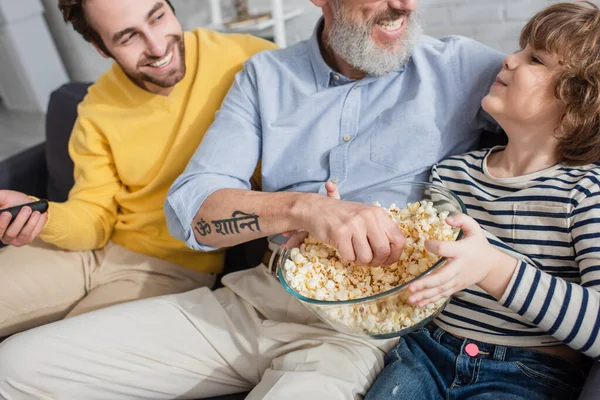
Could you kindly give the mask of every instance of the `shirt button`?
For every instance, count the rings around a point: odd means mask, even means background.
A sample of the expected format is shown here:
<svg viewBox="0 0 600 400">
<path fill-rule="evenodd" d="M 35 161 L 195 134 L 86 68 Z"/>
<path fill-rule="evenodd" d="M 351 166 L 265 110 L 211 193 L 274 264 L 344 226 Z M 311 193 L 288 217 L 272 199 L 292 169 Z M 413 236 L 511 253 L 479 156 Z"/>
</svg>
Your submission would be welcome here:
<svg viewBox="0 0 600 400">
<path fill-rule="evenodd" d="M 336 184 L 340 181 L 339 180 L 338 178 L 335 178 L 331 179 L 331 183 L 332 182 Z"/>
<path fill-rule="evenodd" d="M 349 142 L 351 139 L 352 138 L 348 135 L 345 135 L 343 138 L 343 139 L 345 142 Z"/>
<path fill-rule="evenodd" d="M 333 77 L 333 79 L 337 81 L 338 80 L 341 78 L 339 76 L 334 74 Z"/>
<path fill-rule="evenodd" d="M 355 86 L 354 85 L 353 90 L 358 90 L 359 88 L 359 86 Z"/>
</svg>

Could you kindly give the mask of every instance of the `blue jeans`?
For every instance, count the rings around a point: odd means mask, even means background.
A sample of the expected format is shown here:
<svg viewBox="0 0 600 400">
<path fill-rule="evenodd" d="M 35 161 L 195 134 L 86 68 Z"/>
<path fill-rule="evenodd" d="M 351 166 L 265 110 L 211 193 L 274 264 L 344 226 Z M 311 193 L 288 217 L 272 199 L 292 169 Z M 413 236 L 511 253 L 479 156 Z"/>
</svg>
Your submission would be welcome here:
<svg viewBox="0 0 600 400">
<path fill-rule="evenodd" d="M 495 345 L 466 339 L 459 339 L 433 324 L 429 324 L 425 328 L 405 336 L 395 348 L 386 356 L 384 369 L 366 395 L 365 400 L 382 400 L 403 399 L 418 400 L 441 399 L 483 399 L 496 400 L 577 399 L 585 380 L 585 369 L 559 357 L 527 349 Z M 465 347 L 470 343 L 469 350 L 477 346 L 480 353 L 470 357 L 465 351 Z"/>
</svg>

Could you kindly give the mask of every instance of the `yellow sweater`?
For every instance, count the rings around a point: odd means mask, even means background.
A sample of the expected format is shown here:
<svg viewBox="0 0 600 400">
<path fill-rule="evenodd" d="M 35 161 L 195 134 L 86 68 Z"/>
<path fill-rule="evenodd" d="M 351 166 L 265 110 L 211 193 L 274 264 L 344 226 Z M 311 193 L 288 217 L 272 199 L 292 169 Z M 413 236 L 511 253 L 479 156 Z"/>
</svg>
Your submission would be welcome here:
<svg viewBox="0 0 600 400">
<path fill-rule="evenodd" d="M 163 210 L 163 204 L 171 184 L 184 169 L 212 121 L 235 76 L 246 59 L 260 51 L 275 48 L 275 44 L 247 35 L 228 35 L 201 29 L 185 33 L 186 74 L 168 96 L 153 95 L 133 84 L 116 63 L 89 89 L 88 94 L 78 108 L 78 117 L 69 144 L 69 151 L 75 165 L 75 184 L 66 203 L 50 203 L 49 219 L 41 235 L 43 240 L 69 250 L 89 250 L 101 248 L 110 240 L 133 251 L 163 259 L 204 272 L 219 272 L 223 267 L 224 251 L 205 253 L 193 251 L 169 235 Z"/>
</svg>

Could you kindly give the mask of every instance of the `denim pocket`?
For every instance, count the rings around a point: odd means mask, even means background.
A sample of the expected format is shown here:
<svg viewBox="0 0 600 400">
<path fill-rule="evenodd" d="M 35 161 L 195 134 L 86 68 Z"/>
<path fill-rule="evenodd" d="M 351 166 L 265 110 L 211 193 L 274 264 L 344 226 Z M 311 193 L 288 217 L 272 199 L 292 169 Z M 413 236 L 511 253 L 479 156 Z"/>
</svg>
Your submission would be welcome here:
<svg viewBox="0 0 600 400">
<path fill-rule="evenodd" d="M 580 389 L 576 383 L 574 386 L 571 377 L 565 371 L 553 369 L 547 366 L 540 364 L 532 364 L 526 365 L 525 363 L 518 361 L 514 361 L 513 363 L 520 371 L 524 375 L 534 381 L 533 383 L 551 388 L 555 390 L 560 390 L 570 395 L 566 398 L 569 398 Z"/>
<path fill-rule="evenodd" d="M 425 326 L 418 329 L 411 334 L 415 334 L 413 335 L 423 334 L 430 335 L 430 333 L 427 327 Z"/>
<path fill-rule="evenodd" d="M 407 347 L 414 347 L 417 342 L 421 346 L 425 345 L 432 340 L 430 332 L 426 325 L 415 331 L 400 338 L 399 343 L 390 351 L 385 355 L 384 361 L 385 365 L 388 365 L 398 361 L 402 361 L 401 352 L 410 352 Z M 411 346 L 408 346 L 407 342 L 411 342 Z"/>
<path fill-rule="evenodd" d="M 403 359 L 400 357 L 399 350 L 400 346 L 405 346 L 404 340 L 405 339 L 401 338 L 399 343 L 391 350 L 385 355 L 384 360 L 384 365 L 387 366 Z"/>
</svg>

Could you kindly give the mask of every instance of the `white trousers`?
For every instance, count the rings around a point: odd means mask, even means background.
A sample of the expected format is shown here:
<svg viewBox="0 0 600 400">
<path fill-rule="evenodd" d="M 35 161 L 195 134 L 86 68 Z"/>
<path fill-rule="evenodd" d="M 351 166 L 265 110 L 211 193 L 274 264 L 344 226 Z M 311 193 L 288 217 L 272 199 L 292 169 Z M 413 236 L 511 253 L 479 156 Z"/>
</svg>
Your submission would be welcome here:
<svg viewBox="0 0 600 400">
<path fill-rule="evenodd" d="M 223 279 L 226 287 L 213 292 L 206 288 L 199 288 L 186 293 L 142 300 L 115 306 L 54 323 L 19 334 L 0 344 L 0 398 L 11 400 L 30 399 L 116 400 L 127 399 L 194 399 L 252 390 L 247 399 L 302 400 L 361 399 L 383 366 L 384 355 L 396 344 L 397 340 L 364 340 L 335 332 L 322 323 L 284 290 L 277 280 L 262 266 L 228 275 Z"/>
</svg>

